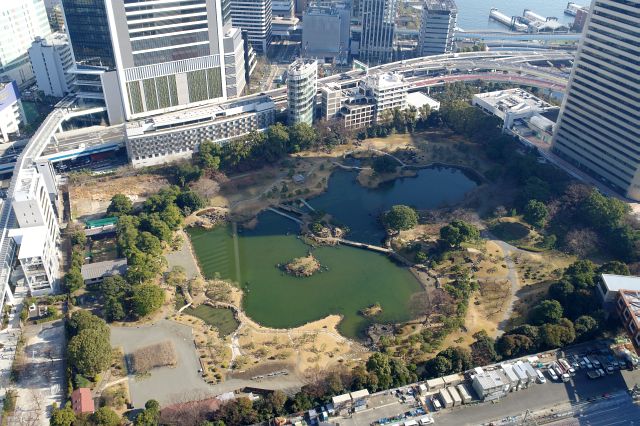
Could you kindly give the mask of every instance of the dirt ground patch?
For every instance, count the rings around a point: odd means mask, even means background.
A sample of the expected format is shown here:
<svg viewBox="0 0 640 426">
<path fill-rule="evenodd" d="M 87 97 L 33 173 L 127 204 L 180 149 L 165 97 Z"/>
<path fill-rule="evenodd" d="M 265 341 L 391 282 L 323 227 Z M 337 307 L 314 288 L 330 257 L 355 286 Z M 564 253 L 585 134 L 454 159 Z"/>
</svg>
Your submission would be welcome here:
<svg viewBox="0 0 640 426">
<path fill-rule="evenodd" d="M 69 195 L 71 206 L 71 216 L 75 219 L 87 218 L 105 213 L 112 197 L 119 193 L 127 195 L 134 204 L 142 202 L 170 183 L 163 177 L 149 174 L 139 174 L 132 176 L 92 178 L 87 178 L 75 183 L 69 183 Z"/>
<path fill-rule="evenodd" d="M 165 341 L 135 350 L 130 356 L 130 365 L 133 373 L 138 374 L 146 373 L 154 368 L 163 367 L 174 367 L 177 363 L 176 355 L 174 347 L 171 341 Z"/>
</svg>

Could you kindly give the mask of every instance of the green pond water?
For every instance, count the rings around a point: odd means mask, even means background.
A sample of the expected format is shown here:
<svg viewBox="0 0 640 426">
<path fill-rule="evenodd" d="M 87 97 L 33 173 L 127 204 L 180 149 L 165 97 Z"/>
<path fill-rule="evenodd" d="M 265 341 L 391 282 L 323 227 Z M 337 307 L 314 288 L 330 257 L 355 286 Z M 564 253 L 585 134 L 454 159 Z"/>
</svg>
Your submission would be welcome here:
<svg viewBox="0 0 640 426">
<path fill-rule="evenodd" d="M 211 230 L 188 228 L 195 253 L 203 273 L 208 278 L 219 277 L 237 282 L 244 289 L 243 307 L 248 316 L 263 325 L 276 328 L 289 328 L 322 318 L 330 314 L 341 314 L 343 318 L 339 325 L 339 331 L 346 337 L 359 338 L 371 322 L 388 323 L 408 321 L 420 314 L 422 287 L 408 269 L 398 266 L 382 254 L 346 246 L 312 248 L 298 239 L 299 225 L 270 211 L 258 215 L 258 225 L 253 229 L 235 228 L 231 226 L 220 226 Z M 384 234 L 377 220 L 367 210 L 403 203 L 421 208 L 436 207 L 445 202 L 459 201 L 476 184 L 457 169 L 425 169 L 419 171 L 417 178 L 406 178 L 378 190 L 365 189 L 353 182 L 356 174 L 348 172 L 335 172 L 330 179 L 328 192 L 309 201 L 312 206 L 318 206 L 357 231 L 347 237 L 361 241 L 378 242 Z M 310 249 L 325 269 L 309 277 L 295 277 L 282 272 L 277 266 L 297 257 L 306 256 Z M 382 312 L 371 319 L 363 316 L 358 312 L 375 303 L 381 304 Z M 452 178 L 449 190 L 443 190 L 447 176 Z"/>
</svg>

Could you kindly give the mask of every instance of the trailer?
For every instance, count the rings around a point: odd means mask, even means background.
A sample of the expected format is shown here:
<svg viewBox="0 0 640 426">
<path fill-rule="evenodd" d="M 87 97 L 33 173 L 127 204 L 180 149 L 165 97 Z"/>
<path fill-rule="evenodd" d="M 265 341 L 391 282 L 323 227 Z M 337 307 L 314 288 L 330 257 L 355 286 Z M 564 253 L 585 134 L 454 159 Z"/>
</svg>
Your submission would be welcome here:
<svg viewBox="0 0 640 426">
<path fill-rule="evenodd" d="M 464 386 L 466 385 L 461 383 L 456 386 L 456 388 L 462 399 L 463 404 L 467 404 L 471 402 L 472 400 L 471 394 L 469 392 L 466 386 Z"/>
<path fill-rule="evenodd" d="M 461 397 L 458 392 L 454 386 L 451 386 L 445 389 L 448 391 L 452 398 L 453 402 L 453 406 L 457 406 L 462 405 L 463 402 Z"/>
<path fill-rule="evenodd" d="M 439 398 L 444 408 L 449 408 L 453 406 L 454 402 L 449 392 L 445 389 L 440 389 L 438 393 Z"/>
</svg>

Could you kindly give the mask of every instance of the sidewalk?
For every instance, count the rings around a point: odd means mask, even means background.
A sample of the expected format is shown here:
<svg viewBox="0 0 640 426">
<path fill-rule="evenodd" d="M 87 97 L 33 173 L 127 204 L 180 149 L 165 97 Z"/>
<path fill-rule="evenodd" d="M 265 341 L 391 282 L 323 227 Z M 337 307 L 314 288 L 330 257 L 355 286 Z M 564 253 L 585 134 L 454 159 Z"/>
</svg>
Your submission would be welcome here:
<svg viewBox="0 0 640 426">
<path fill-rule="evenodd" d="M 20 321 L 20 314 L 23 308 L 23 302 L 28 292 L 27 287 L 23 286 L 20 281 L 14 293 L 15 303 L 9 315 L 9 323 L 6 329 L 0 331 L 0 343 L 2 347 L 0 350 L 0 409 L 2 408 L 7 389 L 11 386 L 10 379 L 11 369 L 16 353 L 16 347 L 22 332 Z"/>
</svg>

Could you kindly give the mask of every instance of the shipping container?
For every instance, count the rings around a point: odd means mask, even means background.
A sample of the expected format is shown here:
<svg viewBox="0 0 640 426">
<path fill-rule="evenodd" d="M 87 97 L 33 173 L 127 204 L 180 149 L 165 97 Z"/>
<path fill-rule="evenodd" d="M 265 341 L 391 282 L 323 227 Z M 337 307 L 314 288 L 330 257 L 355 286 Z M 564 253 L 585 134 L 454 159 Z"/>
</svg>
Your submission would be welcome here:
<svg viewBox="0 0 640 426">
<path fill-rule="evenodd" d="M 453 401 L 453 405 L 456 406 L 462 405 L 462 399 L 455 387 L 451 386 L 445 389 L 450 393 Z"/>
<path fill-rule="evenodd" d="M 454 402 L 449 393 L 446 389 L 440 389 L 438 393 L 439 398 L 444 408 L 449 408 L 453 406 Z"/>
</svg>

